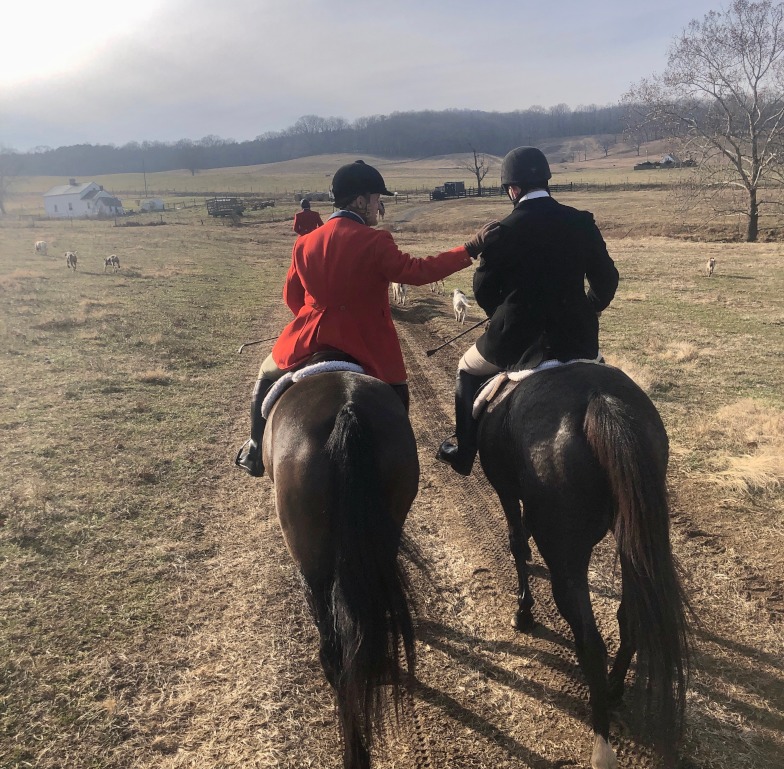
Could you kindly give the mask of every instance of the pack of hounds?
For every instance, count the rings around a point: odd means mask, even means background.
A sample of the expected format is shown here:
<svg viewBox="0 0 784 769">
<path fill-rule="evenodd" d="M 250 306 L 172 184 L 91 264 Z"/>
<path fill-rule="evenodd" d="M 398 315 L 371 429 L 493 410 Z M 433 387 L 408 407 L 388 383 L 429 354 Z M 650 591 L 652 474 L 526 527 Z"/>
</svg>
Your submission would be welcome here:
<svg viewBox="0 0 784 769">
<path fill-rule="evenodd" d="M 120 260 L 116 253 L 103 258 L 103 269 L 104 273 L 110 270 L 114 272 L 120 271 Z M 64 252 L 64 256 L 67 269 L 77 271 L 78 259 L 78 252 L 69 250 Z M 34 244 L 34 253 L 42 255 L 48 255 L 49 244 L 45 241 L 36 241 Z"/>
<path fill-rule="evenodd" d="M 465 293 L 459 289 L 454 289 L 451 293 L 452 303 L 455 320 L 461 325 L 465 324 L 467 317 L 467 311 L 472 305 L 468 300 Z M 408 299 L 408 285 L 399 283 L 392 283 L 391 286 L 393 302 L 401 306 L 405 306 Z M 444 280 L 440 280 L 429 284 L 429 290 L 433 293 L 441 296 L 446 295 Z"/>
</svg>

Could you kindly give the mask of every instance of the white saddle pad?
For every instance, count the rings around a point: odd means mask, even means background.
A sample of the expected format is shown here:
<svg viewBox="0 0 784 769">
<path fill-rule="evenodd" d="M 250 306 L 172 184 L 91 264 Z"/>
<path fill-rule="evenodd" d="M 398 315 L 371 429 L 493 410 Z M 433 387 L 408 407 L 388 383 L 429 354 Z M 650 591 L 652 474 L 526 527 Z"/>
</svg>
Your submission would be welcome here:
<svg viewBox="0 0 784 769">
<path fill-rule="evenodd" d="M 358 373 L 365 373 L 363 368 L 357 364 L 345 361 L 324 361 L 319 363 L 313 364 L 293 372 L 288 372 L 275 382 L 267 394 L 262 404 L 261 411 L 263 418 L 267 419 L 275 403 L 282 393 L 291 385 L 309 376 L 332 371 L 348 371 Z"/>
</svg>

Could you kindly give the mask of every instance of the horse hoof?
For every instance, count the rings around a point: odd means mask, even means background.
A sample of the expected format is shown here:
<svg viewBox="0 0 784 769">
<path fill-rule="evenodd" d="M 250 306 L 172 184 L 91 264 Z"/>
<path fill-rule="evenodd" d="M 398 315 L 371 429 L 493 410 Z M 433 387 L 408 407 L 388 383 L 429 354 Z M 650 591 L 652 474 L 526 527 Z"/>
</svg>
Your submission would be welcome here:
<svg viewBox="0 0 784 769">
<path fill-rule="evenodd" d="M 531 612 L 523 612 L 517 611 L 511 623 L 513 628 L 522 632 L 530 632 L 538 625 Z"/>
<path fill-rule="evenodd" d="M 615 753 L 607 741 L 599 735 L 596 735 L 591 758 L 591 765 L 592 769 L 617 769 L 618 764 Z"/>
</svg>

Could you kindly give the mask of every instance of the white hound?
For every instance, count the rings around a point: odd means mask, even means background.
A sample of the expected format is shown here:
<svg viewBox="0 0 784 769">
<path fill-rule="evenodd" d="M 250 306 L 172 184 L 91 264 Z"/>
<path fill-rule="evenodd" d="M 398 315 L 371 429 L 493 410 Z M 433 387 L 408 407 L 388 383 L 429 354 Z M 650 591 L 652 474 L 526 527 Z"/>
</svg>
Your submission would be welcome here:
<svg viewBox="0 0 784 769">
<path fill-rule="evenodd" d="M 77 252 L 73 251 L 65 251 L 65 257 L 67 268 L 72 269 L 76 272 L 77 266 Z"/>
<path fill-rule="evenodd" d="M 714 272 L 716 263 L 716 259 L 714 257 L 710 257 L 706 265 L 706 274 L 709 278 Z"/>
<path fill-rule="evenodd" d="M 35 253 L 40 254 L 47 255 L 48 245 L 46 241 L 36 241 L 34 247 Z"/>
<path fill-rule="evenodd" d="M 405 305 L 407 296 L 407 288 L 406 284 L 398 283 L 391 283 L 393 299 L 396 303 L 401 305 Z"/>
<path fill-rule="evenodd" d="M 455 289 L 452 293 L 452 299 L 454 312 L 456 321 L 463 325 L 465 324 L 467 308 L 471 306 L 467 299 L 465 293 L 458 289 Z"/>
</svg>

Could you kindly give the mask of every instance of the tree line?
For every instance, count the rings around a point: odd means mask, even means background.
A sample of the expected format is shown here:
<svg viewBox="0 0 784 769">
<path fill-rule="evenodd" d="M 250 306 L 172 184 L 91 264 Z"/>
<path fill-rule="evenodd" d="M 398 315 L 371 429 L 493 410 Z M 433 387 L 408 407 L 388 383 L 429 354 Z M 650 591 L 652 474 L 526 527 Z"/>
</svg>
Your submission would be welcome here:
<svg viewBox="0 0 784 769">
<path fill-rule="evenodd" d="M 620 133 L 623 109 L 620 105 L 579 107 L 573 111 L 566 103 L 548 108 L 536 106 L 525 110 L 504 113 L 462 110 L 402 112 L 358 118 L 352 122 L 340 118 L 305 115 L 285 130 L 264 133 L 249 141 L 238 141 L 211 136 L 196 140 L 131 142 L 122 146 L 85 144 L 55 148 L 41 147 L 25 153 L 5 150 L 2 163 L 18 175 L 84 176 L 104 174 L 166 171 L 185 168 L 193 173 L 206 169 L 270 163 L 318 154 L 351 153 L 393 158 L 413 158 L 474 151 L 500 156 L 517 146 L 537 143 L 544 140 L 575 136 Z"/>
</svg>

